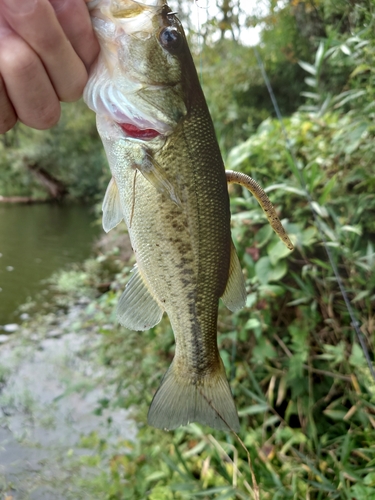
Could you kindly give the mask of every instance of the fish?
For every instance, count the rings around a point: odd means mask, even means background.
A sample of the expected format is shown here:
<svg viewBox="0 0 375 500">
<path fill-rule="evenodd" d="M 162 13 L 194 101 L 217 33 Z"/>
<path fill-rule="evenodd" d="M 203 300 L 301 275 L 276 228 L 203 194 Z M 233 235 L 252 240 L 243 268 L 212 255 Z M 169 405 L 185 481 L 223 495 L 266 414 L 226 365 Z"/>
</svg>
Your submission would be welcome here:
<svg viewBox="0 0 375 500">
<path fill-rule="evenodd" d="M 122 221 L 126 224 L 137 263 L 116 308 L 120 323 L 130 330 L 145 331 L 157 325 L 165 312 L 169 319 L 175 336 L 175 351 L 173 360 L 152 400 L 148 414 L 148 424 L 168 431 L 195 421 L 219 430 L 238 432 L 240 427 L 238 415 L 217 343 L 217 325 L 219 298 L 232 312 L 241 309 L 246 304 L 246 287 L 241 267 L 231 236 L 228 182 L 242 183 L 262 200 L 263 190 L 243 174 L 225 171 L 213 124 L 181 22 L 164 0 L 92 0 L 88 5 L 101 50 L 97 61 L 91 71 L 84 93 L 84 101 L 96 114 L 98 131 L 103 143 L 112 175 L 103 202 L 103 228 L 107 233 Z M 270 207 L 270 217 L 282 233 L 275 211 Z"/>
</svg>

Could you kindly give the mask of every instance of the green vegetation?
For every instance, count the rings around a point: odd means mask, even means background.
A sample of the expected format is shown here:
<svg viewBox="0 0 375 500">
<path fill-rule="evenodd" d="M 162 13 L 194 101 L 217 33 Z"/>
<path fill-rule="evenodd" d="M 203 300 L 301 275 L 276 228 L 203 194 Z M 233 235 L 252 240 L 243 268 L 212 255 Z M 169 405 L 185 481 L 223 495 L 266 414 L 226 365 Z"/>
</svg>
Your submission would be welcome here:
<svg viewBox="0 0 375 500">
<path fill-rule="evenodd" d="M 59 302 L 65 305 L 73 288 L 78 297 L 81 287 L 100 289 L 100 283 L 110 281 L 110 288 L 89 303 L 82 324 L 96 326 L 102 335 L 101 358 L 112 369 L 117 398 L 100 400 L 97 411 L 116 406 L 131 408 L 139 427 L 138 441 L 123 452 L 124 443 L 119 443 L 119 452 L 108 457 L 105 444 L 94 435 L 84 441 L 95 450 L 90 462 L 104 472 L 85 483 L 86 491 L 103 500 L 147 499 L 154 500 L 207 499 L 312 499 L 367 500 L 375 497 L 375 386 L 324 249 L 319 227 L 336 264 L 370 353 L 375 350 L 375 277 L 374 74 L 375 62 L 374 13 L 372 3 L 322 0 L 316 3 L 292 1 L 281 8 L 276 5 L 259 22 L 266 23 L 261 51 L 271 75 L 296 79 L 302 70 L 306 82 L 292 82 L 292 93 L 299 106 L 298 83 L 304 92 L 304 105 L 298 109 L 282 108 L 288 114 L 282 123 L 267 115 L 266 92 L 259 75 L 245 87 L 231 87 L 231 77 L 248 81 L 250 65 L 236 63 L 253 49 L 241 47 L 236 41 L 221 41 L 205 48 L 209 63 L 204 69 L 206 86 L 218 78 L 208 95 L 224 150 L 230 150 L 226 166 L 252 175 L 268 192 L 297 248 L 290 254 L 272 232 L 256 201 L 246 192 L 236 189 L 231 192 L 233 235 L 247 280 L 247 308 L 234 315 L 220 308 L 218 342 L 241 416 L 240 437 L 250 453 L 250 460 L 235 436 L 194 425 L 168 433 L 147 427 L 146 414 L 153 395 L 173 356 L 174 340 L 167 318 L 149 332 L 130 332 L 116 325 L 114 309 L 128 276 L 132 262 L 123 269 L 117 248 L 100 256 L 80 271 L 60 278 Z M 234 72 L 214 74 L 222 51 L 231 50 Z M 288 39 L 290 66 L 295 72 L 279 74 L 277 68 L 286 63 L 282 40 Z M 258 107 L 251 90 L 262 84 L 262 96 Z M 299 68 L 296 55 L 309 51 Z M 294 31 L 285 34 L 281 27 L 294 25 Z M 227 102 L 217 99 L 220 86 Z M 314 201 L 310 207 L 306 190 Z M 256 108 L 255 118 L 247 117 Z M 243 139 L 235 146 L 234 138 Z"/>
<path fill-rule="evenodd" d="M 0 138 L 0 195 L 5 196 L 24 196 L 36 199 L 45 199 L 51 196 L 45 186 L 36 173 L 41 170 L 46 172 L 56 181 L 64 186 L 70 199 L 90 201 L 100 192 L 105 192 L 104 184 L 107 180 L 107 166 L 104 151 L 96 130 L 94 114 L 85 106 L 82 101 L 73 105 L 62 105 L 62 117 L 58 125 L 50 130 L 42 132 L 30 129 L 20 124 L 13 130 Z"/>
<path fill-rule="evenodd" d="M 375 423 L 374 419 L 375 401 L 374 385 L 323 248 L 304 193 L 288 165 L 288 155 L 279 122 L 269 120 L 245 143 L 233 150 L 230 156 L 230 166 L 239 166 L 260 178 L 283 215 L 285 224 L 297 248 L 291 255 L 272 233 L 257 203 L 245 192 L 232 193 L 233 233 L 247 278 L 248 307 L 234 316 L 222 307 L 219 320 L 219 343 L 241 416 L 241 438 L 250 452 L 253 471 L 263 499 L 309 498 L 368 499 L 375 493 Z M 252 498 L 253 484 L 246 453 L 234 437 L 194 425 L 167 434 L 146 426 L 146 415 L 152 396 L 172 358 L 174 339 L 167 319 L 151 331 L 140 333 L 127 331 L 115 325 L 114 308 L 130 270 L 128 266 L 114 277 L 110 290 L 88 306 L 86 324 L 101 325 L 103 362 L 112 366 L 117 399 L 101 401 L 98 410 L 113 405 L 131 408 L 139 426 L 138 442 L 126 453 L 108 457 L 93 435 L 91 443 L 97 449 L 97 460 L 107 462 L 108 472 L 87 486 L 108 499 Z M 354 150 L 347 152 L 349 142 L 343 139 L 351 122 L 346 116 L 330 112 L 322 116 L 296 113 L 284 123 L 291 142 L 298 145 L 298 166 L 315 201 L 314 207 L 370 348 L 374 345 L 373 305 L 375 296 L 374 261 L 374 196 L 370 149 L 374 138 L 370 130 L 363 134 Z M 99 259 L 107 267 L 121 266 L 114 254 Z"/>
<path fill-rule="evenodd" d="M 374 221 L 375 199 L 373 181 L 374 132 L 370 109 L 365 115 L 355 99 L 344 101 L 346 95 L 330 99 L 322 113 L 321 104 L 315 98 L 308 111 L 298 111 L 283 122 L 297 161 L 293 163 L 279 122 L 271 119 L 265 121 L 249 139 L 232 150 L 228 159 L 228 167 L 248 172 L 266 187 L 297 248 L 291 255 L 273 234 L 255 200 L 243 190 L 232 192 L 233 233 L 247 278 L 248 290 L 247 308 L 234 316 L 222 307 L 219 320 L 219 344 L 241 415 L 241 438 L 249 450 L 253 471 L 263 499 L 309 498 L 368 499 L 375 493 L 375 456 L 374 385 L 324 250 L 299 177 L 315 201 L 313 206 L 345 285 L 370 349 L 374 347 Z M 168 434 L 145 425 L 147 410 L 153 394 L 173 355 L 173 335 L 167 320 L 148 332 L 139 333 L 127 331 L 115 325 L 114 309 L 131 267 L 121 270 L 121 263 L 115 250 L 84 266 L 86 275 L 78 274 L 76 283 L 67 287 L 67 279 L 60 279 L 60 289 L 71 290 L 91 277 L 92 285 L 108 280 L 108 272 L 119 271 L 112 279 L 111 290 L 99 297 L 88 306 L 84 325 L 99 325 L 103 336 L 102 360 L 113 368 L 117 399 L 99 401 L 98 411 L 114 405 L 130 408 L 139 424 L 138 442 L 127 452 L 107 457 L 105 443 L 98 443 L 95 434 L 84 443 L 95 448 L 97 464 L 107 465 L 107 471 L 85 487 L 102 498 L 113 499 L 254 498 L 252 476 L 246 453 L 234 437 L 194 425 Z M 324 58 L 320 48 L 316 64 Z"/>
</svg>

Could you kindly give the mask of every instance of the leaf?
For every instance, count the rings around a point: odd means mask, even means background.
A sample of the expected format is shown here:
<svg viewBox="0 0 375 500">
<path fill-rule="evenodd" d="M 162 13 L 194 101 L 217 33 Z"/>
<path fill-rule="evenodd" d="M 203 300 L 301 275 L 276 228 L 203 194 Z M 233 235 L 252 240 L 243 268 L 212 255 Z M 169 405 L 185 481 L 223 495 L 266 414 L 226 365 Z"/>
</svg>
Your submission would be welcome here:
<svg viewBox="0 0 375 500">
<path fill-rule="evenodd" d="M 271 226 L 268 224 L 266 224 L 257 232 L 256 237 L 256 247 L 261 248 L 269 241 L 273 234 L 273 230 Z"/>
<path fill-rule="evenodd" d="M 167 476 L 166 472 L 161 471 L 159 470 L 160 471 L 155 471 L 145 478 L 145 481 L 148 482 L 156 481 L 162 479 L 163 479 Z"/>
<path fill-rule="evenodd" d="M 311 259 L 311 262 L 329 271 L 333 270 L 332 269 L 331 265 L 329 263 L 322 261 L 319 259 Z"/>
<path fill-rule="evenodd" d="M 277 355 L 276 351 L 272 345 L 268 340 L 263 337 L 259 337 L 257 345 L 254 348 L 252 352 L 253 356 L 253 360 L 257 363 L 264 363 L 266 359 L 274 359 Z"/>
<path fill-rule="evenodd" d="M 350 365 L 358 369 L 360 367 L 365 365 L 365 360 L 364 355 L 360 346 L 356 343 L 354 343 L 352 349 L 351 356 L 350 354 L 349 361 Z"/>
<path fill-rule="evenodd" d="M 251 318 L 246 322 L 245 327 L 245 328 L 251 330 L 257 328 L 261 326 L 261 324 L 259 320 L 255 318 Z"/>
<path fill-rule="evenodd" d="M 330 418 L 334 420 L 339 420 L 339 421 L 343 420 L 347 412 L 345 411 L 337 410 L 333 410 L 327 409 L 322 412 Z"/>
<path fill-rule="evenodd" d="M 302 172 L 299 170 L 292 156 L 288 150 L 286 151 L 286 155 L 289 167 L 297 180 L 297 181 L 301 181 Z"/>
<path fill-rule="evenodd" d="M 265 403 L 263 404 L 255 404 L 243 409 L 238 412 L 240 417 L 248 415 L 252 415 L 261 413 L 265 413 L 270 410 L 269 409 L 269 405 Z"/>
<path fill-rule="evenodd" d="M 360 236 L 362 235 L 362 229 L 358 226 L 345 225 L 341 227 L 341 231 L 348 232 L 352 232 Z"/>
<path fill-rule="evenodd" d="M 355 303 L 362 300 L 370 295 L 370 290 L 362 290 L 362 291 L 358 293 L 352 301 L 352 303 Z"/>
<path fill-rule="evenodd" d="M 298 63 L 306 72 L 310 73 L 310 74 L 315 76 L 317 73 L 317 68 L 314 66 L 308 63 L 303 61 L 299 61 Z"/>
<path fill-rule="evenodd" d="M 306 304 L 312 301 L 310 296 L 307 297 L 302 297 L 298 299 L 296 299 L 287 303 L 287 306 L 294 306 L 302 304 Z"/>
<path fill-rule="evenodd" d="M 220 487 L 216 487 L 208 489 L 205 490 L 200 492 L 194 493 L 194 495 L 200 497 L 200 496 L 205 497 L 209 494 L 222 493 L 224 492 L 232 494 L 231 495 L 235 494 L 235 490 L 230 486 L 222 486 Z M 226 495 L 225 498 L 227 498 Z"/>
<path fill-rule="evenodd" d="M 191 491 L 196 489 L 196 484 L 192 481 L 193 482 L 181 483 L 176 483 L 169 486 L 172 491 Z M 194 492 L 195 495 L 200 493 L 196 493 Z"/>
<path fill-rule="evenodd" d="M 258 298 L 256 293 L 250 293 L 247 297 L 246 304 L 246 308 L 250 308 L 254 306 L 256 303 Z"/>
<path fill-rule="evenodd" d="M 318 201 L 320 205 L 324 205 L 326 202 L 331 192 L 337 181 L 337 174 L 335 174 L 326 184 L 318 200 Z"/>
<path fill-rule="evenodd" d="M 351 51 L 349 47 L 345 44 L 343 44 L 340 46 L 340 50 L 346 55 L 351 55 Z"/>
<path fill-rule="evenodd" d="M 283 295 L 285 292 L 284 286 L 276 285 L 266 284 L 268 285 L 260 285 L 258 291 L 259 289 L 259 293 L 260 297 L 264 298 L 277 297 Z"/>
<path fill-rule="evenodd" d="M 356 67 L 350 75 L 350 78 L 353 78 L 359 74 L 365 73 L 366 72 L 371 71 L 371 66 L 368 65 L 363 63 Z"/>
<path fill-rule="evenodd" d="M 272 281 L 277 281 L 284 277 L 287 271 L 287 265 L 285 261 L 279 261 L 276 265 L 272 265 L 269 257 L 263 257 L 259 259 L 255 265 L 255 269 L 256 275 L 260 283 L 264 285 Z"/>
<path fill-rule="evenodd" d="M 265 192 L 268 193 L 274 190 L 276 190 L 288 192 L 300 195 L 301 196 L 306 197 L 306 193 L 304 190 L 290 186 L 286 184 L 273 184 L 275 185 L 271 185 L 264 189 Z"/>
<path fill-rule="evenodd" d="M 320 68 L 324 59 L 325 53 L 325 46 L 322 40 L 319 44 L 318 50 L 316 51 L 315 60 L 315 66 L 316 68 Z"/>
<path fill-rule="evenodd" d="M 320 99 L 320 95 L 319 94 L 305 91 L 304 91 L 300 93 L 302 94 L 301 95 L 305 97 L 313 99 L 317 101 L 321 100 Z"/>
<path fill-rule="evenodd" d="M 283 259 L 291 254 L 291 252 L 285 245 L 282 241 L 278 240 L 276 242 L 272 242 L 268 245 L 267 250 L 268 255 L 271 263 L 274 267 L 276 265 L 279 260 Z"/>
<path fill-rule="evenodd" d="M 272 415 L 263 422 L 263 426 L 264 428 L 272 426 L 280 421 L 281 417 L 277 415 Z"/>
<path fill-rule="evenodd" d="M 357 500 L 368 500 L 372 498 L 374 493 L 374 489 L 373 486 L 366 486 L 360 483 L 356 483 L 358 484 L 353 485 L 350 491 L 351 496 Z"/>
<path fill-rule="evenodd" d="M 326 218 L 328 215 L 327 209 L 323 206 L 319 205 L 317 202 L 313 201 L 312 200 L 311 205 L 316 213 L 322 217 Z"/>
<path fill-rule="evenodd" d="M 310 86 L 310 87 L 317 88 L 318 84 L 317 80 L 313 78 L 307 77 L 309 78 L 305 78 L 305 80 L 304 80 L 306 84 Z"/>
<path fill-rule="evenodd" d="M 367 94 L 366 90 L 362 90 L 355 92 L 351 91 L 350 95 L 348 95 L 336 104 L 335 104 L 334 108 L 336 109 L 343 106 L 347 103 L 359 97 Z"/>
</svg>

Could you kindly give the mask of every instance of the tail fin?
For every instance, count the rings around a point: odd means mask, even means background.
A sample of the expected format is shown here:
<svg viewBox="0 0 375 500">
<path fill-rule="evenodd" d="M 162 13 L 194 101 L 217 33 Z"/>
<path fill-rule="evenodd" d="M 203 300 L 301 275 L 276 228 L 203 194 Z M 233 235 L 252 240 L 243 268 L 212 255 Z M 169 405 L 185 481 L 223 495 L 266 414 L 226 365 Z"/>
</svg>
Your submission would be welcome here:
<svg viewBox="0 0 375 500">
<path fill-rule="evenodd" d="M 173 362 L 165 375 L 160 386 L 153 399 L 148 414 L 148 423 L 154 427 L 169 430 L 194 422 L 198 422 L 216 429 L 227 431 L 231 429 L 239 431 L 239 420 L 231 392 L 226 376 L 224 367 L 220 359 L 220 367 L 216 372 L 201 378 L 196 384 L 192 383 L 188 376 L 182 377 L 178 375 Z"/>
</svg>

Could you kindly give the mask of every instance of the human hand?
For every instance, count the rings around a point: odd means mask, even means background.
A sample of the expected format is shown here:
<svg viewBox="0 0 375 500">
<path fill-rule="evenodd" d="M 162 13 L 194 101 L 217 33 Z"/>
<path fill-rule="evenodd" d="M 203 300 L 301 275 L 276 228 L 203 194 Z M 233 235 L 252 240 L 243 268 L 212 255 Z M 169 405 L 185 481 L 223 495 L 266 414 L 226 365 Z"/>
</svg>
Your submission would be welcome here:
<svg viewBox="0 0 375 500">
<path fill-rule="evenodd" d="M 0 0 L 0 134 L 10 130 L 18 120 L 30 127 L 46 130 L 58 122 L 60 115 L 60 101 L 71 102 L 80 98 L 88 77 L 88 70 L 99 52 L 99 45 L 93 32 L 88 11 L 85 3 L 89 0 Z"/>
</svg>

